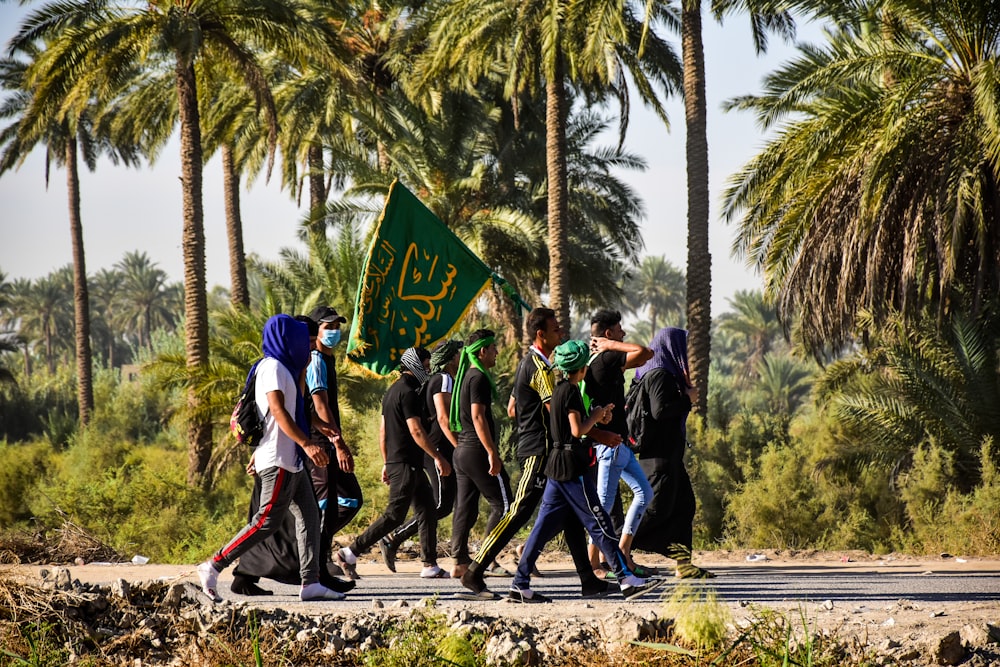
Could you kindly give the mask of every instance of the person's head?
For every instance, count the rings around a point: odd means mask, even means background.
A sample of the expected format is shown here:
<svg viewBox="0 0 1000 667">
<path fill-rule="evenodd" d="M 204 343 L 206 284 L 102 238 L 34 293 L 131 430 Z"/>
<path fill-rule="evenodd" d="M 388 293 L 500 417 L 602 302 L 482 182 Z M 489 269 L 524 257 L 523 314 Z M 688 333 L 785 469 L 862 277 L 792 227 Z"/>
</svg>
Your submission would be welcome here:
<svg viewBox="0 0 1000 667">
<path fill-rule="evenodd" d="M 311 343 L 314 343 L 318 333 L 319 327 L 316 321 L 307 315 L 295 315 L 294 319 L 305 324 L 308 328 Z"/>
<path fill-rule="evenodd" d="M 529 312 L 526 323 L 527 328 L 532 337 L 534 343 L 544 350 L 552 350 L 562 341 L 562 330 L 554 310 L 550 308 L 538 307 Z"/>
<path fill-rule="evenodd" d="M 637 369 L 636 377 L 640 377 L 653 369 L 662 368 L 670 374 L 687 385 L 691 386 L 687 347 L 688 341 L 688 330 L 672 327 L 664 327 L 655 334 L 650 344 L 654 356 L 643 366 Z"/>
<path fill-rule="evenodd" d="M 565 342 L 555 348 L 553 356 L 553 362 L 566 376 L 571 381 L 577 381 L 582 378 L 585 373 L 589 357 L 589 346 L 582 341 L 573 339 Z"/>
<path fill-rule="evenodd" d="M 430 353 L 422 347 L 412 347 L 406 349 L 403 353 L 400 360 L 401 372 L 413 375 L 422 383 L 428 379 L 430 366 Z"/>
<path fill-rule="evenodd" d="M 622 316 L 619 311 L 607 309 L 602 309 L 595 312 L 591 319 L 591 335 L 594 337 L 602 337 L 621 342 L 625 339 L 626 333 L 621 325 Z"/>
<path fill-rule="evenodd" d="M 264 355 L 276 359 L 291 373 L 293 377 L 298 378 L 309 362 L 310 348 L 309 326 L 287 314 L 278 314 L 268 319 L 263 328 L 262 335 L 262 347 Z"/>
<path fill-rule="evenodd" d="M 462 340 L 452 339 L 439 342 L 431 353 L 431 360 L 430 369 L 432 373 L 446 372 L 450 375 L 454 376 L 457 371 L 460 355 L 463 345 Z"/>
<path fill-rule="evenodd" d="M 479 329 L 470 334 L 465 345 L 472 347 L 479 343 L 482 347 L 473 353 L 485 369 L 489 369 L 495 366 L 497 355 L 497 347 L 495 341 L 495 332 L 488 329 Z M 480 343 L 480 341 L 490 341 L 485 343 Z"/>
<path fill-rule="evenodd" d="M 341 341 L 341 324 L 346 323 L 347 319 L 342 316 L 333 308 L 329 306 L 317 306 L 310 314 L 310 318 L 315 321 L 318 327 L 317 341 L 323 351 L 330 351 Z"/>
</svg>

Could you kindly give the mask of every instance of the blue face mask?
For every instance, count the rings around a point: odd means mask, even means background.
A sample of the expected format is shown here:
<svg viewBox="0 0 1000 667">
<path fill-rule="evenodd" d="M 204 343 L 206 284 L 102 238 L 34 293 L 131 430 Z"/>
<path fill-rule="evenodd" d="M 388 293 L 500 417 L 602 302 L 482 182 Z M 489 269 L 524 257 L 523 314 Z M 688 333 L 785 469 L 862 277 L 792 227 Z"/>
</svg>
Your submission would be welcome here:
<svg viewBox="0 0 1000 667">
<path fill-rule="evenodd" d="M 341 331 L 338 329 L 334 329 L 330 330 L 325 330 L 321 333 L 320 342 L 324 347 L 332 348 L 337 346 L 341 340 Z"/>
</svg>

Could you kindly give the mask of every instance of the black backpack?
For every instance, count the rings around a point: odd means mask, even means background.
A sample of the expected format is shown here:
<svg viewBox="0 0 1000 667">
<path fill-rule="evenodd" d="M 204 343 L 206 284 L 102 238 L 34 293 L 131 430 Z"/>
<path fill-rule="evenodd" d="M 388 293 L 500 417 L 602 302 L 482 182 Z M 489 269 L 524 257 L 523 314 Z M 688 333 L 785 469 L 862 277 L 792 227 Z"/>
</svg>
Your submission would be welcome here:
<svg viewBox="0 0 1000 667">
<path fill-rule="evenodd" d="M 626 444 L 635 452 L 640 452 L 645 441 L 646 432 L 645 427 L 650 412 L 648 389 L 650 371 L 638 380 L 633 380 L 625 399 L 626 427 L 627 427 Z"/>
<path fill-rule="evenodd" d="M 230 425 L 231 430 L 238 443 L 251 447 L 257 447 L 264 434 L 264 419 L 258 414 L 255 398 L 256 368 L 260 361 L 259 359 L 252 367 L 248 375 L 243 389 L 238 398 L 231 416 Z"/>
<path fill-rule="evenodd" d="M 656 378 L 663 376 L 663 381 L 670 383 L 671 394 L 675 392 L 678 399 L 683 395 L 673 377 L 662 369 L 657 368 L 645 373 L 638 381 L 634 379 L 625 398 L 625 405 L 627 434 L 626 441 L 628 445 L 634 452 L 638 453 L 642 451 L 653 430 L 648 423 L 651 421 L 650 408 L 649 387 Z"/>
</svg>

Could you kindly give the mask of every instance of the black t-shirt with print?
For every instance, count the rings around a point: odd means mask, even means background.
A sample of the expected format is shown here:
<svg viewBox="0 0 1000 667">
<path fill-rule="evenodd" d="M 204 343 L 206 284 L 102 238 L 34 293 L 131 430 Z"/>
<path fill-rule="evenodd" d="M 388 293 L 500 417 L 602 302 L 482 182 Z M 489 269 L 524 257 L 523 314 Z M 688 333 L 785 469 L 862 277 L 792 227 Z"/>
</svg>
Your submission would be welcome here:
<svg viewBox="0 0 1000 667">
<path fill-rule="evenodd" d="M 424 452 L 412 437 L 407 422 L 409 418 L 418 417 L 421 421 L 421 426 L 426 429 L 426 416 L 418 392 L 419 382 L 412 374 L 403 373 L 397 381 L 390 386 L 382 401 L 382 413 L 385 423 L 386 463 L 406 463 L 410 465 L 422 467 Z"/>
<path fill-rule="evenodd" d="M 551 398 L 555 383 L 553 369 L 534 349 L 530 349 L 519 365 L 514 379 L 513 390 L 516 406 L 516 421 L 518 429 L 517 457 L 523 459 L 532 456 L 545 456 L 551 442 L 549 434 L 549 419 L 545 406 Z"/>
<path fill-rule="evenodd" d="M 494 445 L 496 445 L 496 429 L 492 409 L 493 397 L 491 384 L 489 378 L 479 369 L 473 367 L 468 369 L 462 383 L 459 396 L 461 432 L 456 436 L 460 446 L 482 446 L 475 429 L 472 417 L 472 404 L 477 403 L 485 405 L 485 414 L 489 429 Z"/>
<path fill-rule="evenodd" d="M 585 378 L 585 388 L 593 406 L 614 405 L 611 421 L 600 428 L 623 436 L 627 435 L 625 408 L 625 385 L 624 368 L 628 358 L 625 352 L 609 350 L 598 354 L 589 366 Z"/>
</svg>

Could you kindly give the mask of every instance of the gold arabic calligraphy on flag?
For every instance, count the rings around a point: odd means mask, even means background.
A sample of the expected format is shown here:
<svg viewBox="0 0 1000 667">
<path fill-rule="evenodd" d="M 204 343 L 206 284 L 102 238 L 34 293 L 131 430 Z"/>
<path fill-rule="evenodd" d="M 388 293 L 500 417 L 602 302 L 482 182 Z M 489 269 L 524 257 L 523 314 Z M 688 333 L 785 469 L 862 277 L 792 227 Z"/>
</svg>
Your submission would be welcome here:
<svg viewBox="0 0 1000 667">
<path fill-rule="evenodd" d="M 491 272 L 439 219 L 399 183 L 393 183 L 370 249 L 358 295 L 348 351 L 352 358 L 375 372 L 383 375 L 391 371 L 406 348 L 413 346 L 428 347 L 450 334 L 489 281 Z"/>
</svg>

